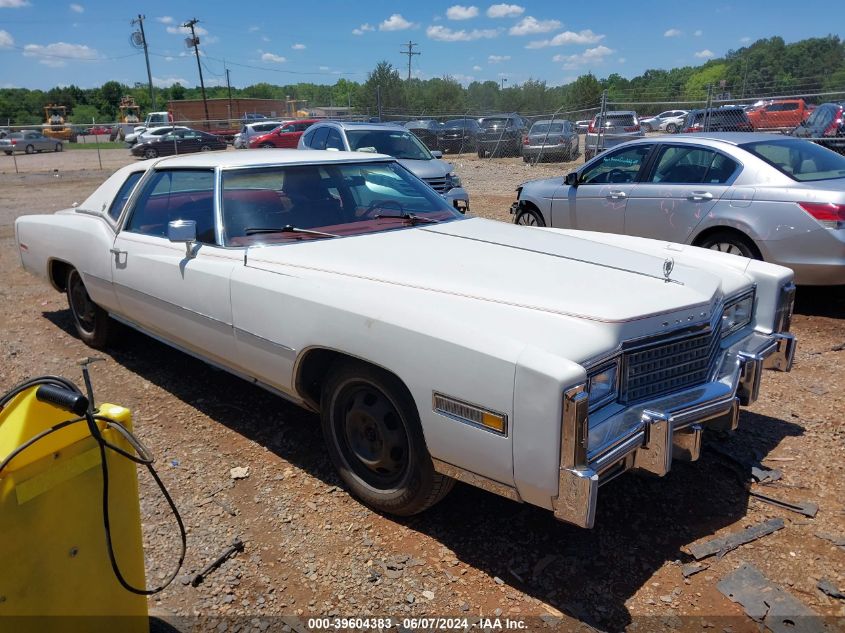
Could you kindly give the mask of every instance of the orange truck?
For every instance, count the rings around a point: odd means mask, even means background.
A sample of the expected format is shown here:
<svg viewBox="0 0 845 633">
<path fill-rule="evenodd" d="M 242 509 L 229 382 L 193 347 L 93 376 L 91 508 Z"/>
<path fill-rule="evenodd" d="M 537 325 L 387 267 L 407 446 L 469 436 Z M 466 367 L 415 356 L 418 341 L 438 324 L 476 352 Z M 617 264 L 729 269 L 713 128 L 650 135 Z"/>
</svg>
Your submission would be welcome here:
<svg viewBox="0 0 845 633">
<path fill-rule="evenodd" d="M 768 101 L 754 108 L 747 112 L 748 117 L 755 130 L 786 130 L 795 128 L 807 118 L 815 107 L 806 103 L 803 99 L 780 99 Z"/>
</svg>

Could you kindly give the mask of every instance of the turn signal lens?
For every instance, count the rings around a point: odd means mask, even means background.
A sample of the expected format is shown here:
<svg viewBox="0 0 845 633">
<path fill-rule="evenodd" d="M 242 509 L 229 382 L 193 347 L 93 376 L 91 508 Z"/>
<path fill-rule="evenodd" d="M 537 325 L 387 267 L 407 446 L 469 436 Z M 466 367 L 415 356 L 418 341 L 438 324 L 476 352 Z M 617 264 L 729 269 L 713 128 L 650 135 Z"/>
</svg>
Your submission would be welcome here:
<svg viewBox="0 0 845 633">
<path fill-rule="evenodd" d="M 477 406 L 442 394 L 435 393 L 433 397 L 433 405 L 434 411 L 453 419 L 503 435 L 507 435 L 507 416 Z"/>
</svg>

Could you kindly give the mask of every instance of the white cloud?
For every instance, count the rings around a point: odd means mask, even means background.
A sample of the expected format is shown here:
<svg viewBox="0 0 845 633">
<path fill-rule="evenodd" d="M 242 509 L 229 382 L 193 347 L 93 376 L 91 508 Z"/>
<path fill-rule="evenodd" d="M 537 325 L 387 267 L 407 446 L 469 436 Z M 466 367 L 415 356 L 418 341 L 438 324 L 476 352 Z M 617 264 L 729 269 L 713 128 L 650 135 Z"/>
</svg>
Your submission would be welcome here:
<svg viewBox="0 0 845 633">
<path fill-rule="evenodd" d="M 474 6 L 469 6 L 456 5 L 449 7 L 446 11 L 446 17 L 451 20 L 464 20 L 476 17 L 479 13 L 478 7 Z"/>
<path fill-rule="evenodd" d="M 153 85 L 156 87 L 163 88 L 170 87 L 177 83 L 187 87 L 188 83 L 184 78 L 178 77 L 173 77 L 159 78 L 154 76 L 152 77 Z"/>
<path fill-rule="evenodd" d="M 164 57 L 164 59 L 165 61 L 170 62 L 174 61 L 175 58 L 171 56 L 168 56 Z"/>
<path fill-rule="evenodd" d="M 272 53 L 266 52 L 261 55 L 261 60 L 265 62 L 279 63 L 283 63 L 287 61 L 285 57 L 274 54 Z"/>
<path fill-rule="evenodd" d="M 550 39 L 529 42 L 526 48 L 530 49 L 534 49 L 552 46 L 558 46 L 574 44 L 584 45 L 597 43 L 604 39 L 605 35 L 594 33 L 591 29 L 586 29 L 578 32 L 568 31 L 562 32 Z"/>
<path fill-rule="evenodd" d="M 501 62 L 510 60 L 512 56 L 506 55 L 501 56 L 499 55 L 488 55 L 488 63 L 493 64 L 501 63 Z"/>
<path fill-rule="evenodd" d="M 472 70 L 477 72 L 482 70 L 482 67 L 478 65 L 474 65 L 472 68 Z"/>
<path fill-rule="evenodd" d="M 745 36 L 740 39 L 741 44 L 742 43 L 747 43 L 751 42 L 751 38 L 747 36 Z"/>
<path fill-rule="evenodd" d="M 154 18 L 157 19 L 155 20 L 163 24 L 172 24 L 174 20 L 174 18 L 170 16 L 162 16 Z"/>
<path fill-rule="evenodd" d="M 76 3 L 72 3 L 68 6 L 72 12 L 79 13 L 84 13 L 85 9 L 82 5 Z"/>
<path fill-rule="evenodd" d="M 468 84 L 475 81 L 475 77 L 471 75 L 466 75 L 459 73 L 455 74 L 452 74 L 448 77 L 464 85 Z"/>
<path fill-rule="evenodd" d="M 264 35 L 260 39 L 264 42 L 271 42 L 272 40 L 268 36 Z"/>
<path fill-rule="evenodd" d="M 676 28 L 670 28 L 664 32 L 664 37 L 670 38 L 674 37 L 678 37 L 682 35 L 683 33 L 682 31 Z"/>
<path fill-rule="evenodd" d="M 328 71 L 329 69 L 329 67 L 327 66 L 319 66 L 319 70 L 324 71 Z"/>
<path fill-rule="evenodd" d="M 426 30 L 426 35 L 430 38 L 434 40 L 446 42 L 467 41 L 473 41 L 481 39 L 489 39 L 497 37 L 502 32 L 498 29 L 473 29 L 468 31 L 463 29 L 459 30 L 455 30 L 439 25 L 431 25 Z"/>
<path fill-rule="evenodd" d="M 256 25 L 255 25 L 248 27 L 248 32 L 256 32 L 260 30 L 260 27 Z"/>
<path fill-rule="evenodd" d="M 307 48 L 306 45 L 299 43 L 295 43 L 290 47 L 294 50 L 303 50 Z"/>
<path fill-rule="evenodd" d="M 379 24 L 379 30 L 384 31 L 394 31 L 405 30 L 414 27 L 415 25 L 404 18 L 401 14 L 395 13 L 390 16 L 390 17 Z"/>
<path fill-rule="evenodd" d="M 699 29 L 695 31 L 694 31 L 693 35 L 697 37 L 699 37 L 703 35 L 703 30 Z"/>
<path fill-rule="evenodd" d="M 627 59 L 624 57 L 619 57 L 617 60 L 618 63 L 622 64 L 626 63 Z"/>
<path fill-rule="evenodd" d="M 527 16 L 518 23 L 509 29 L 509 34 L 516 36 L 544 33 L 558 29 L 562 26 L 561 22 L 553 19 L 549 20 L 538 20 L 531 16 Z"/>
<path fill-rule="evenodd" d="M 373 31 L 376 29 L 368 23 L 365 23 L 354 29 L 353 28 L 352 33 L 356 35 L 362 35 L 364 32 Z"/>
<path fill-rule="evenodd" d="M 34 44 L 29 44 L 24 47 L 24 56 L 40 58 L 37 60 L 43 64 L 52 67 L 61 67 L 65 66 L 68 60 L 95 60 L 98 56 L 97 51 L 85 45 L 72 44 L 61 42 L 56 42 L 46 46 Z"/>
<path fill-rule="evenodd" d="M 30 2 L 27 0 L 0 0 L 0 8 L 19 8 L 29 6 Z"/>
<path fill-rule="evenodd" d="M 0 49 L 4 48 L 8 48 L 14 46 L 14 39 L 11 34 L 4 30 L 0 30 Z"/>
<path fill-rule="evenodd" d="M 178 35 L 191 35 L 191 29 L 187 27 L 179 25 L 180 26 L 167 26 L 166 29 L 167 33 Z M 194 25 L 194 31 L 197 36 L 201 36 L 208 35 L 208 31 L 202 27 Z"/>
<path fill-rule="evenodd" d="M 705 49 L 694 53 L 694 56 L 701 59 L 709 59 L 715 57 L 715 55 L 710 49 Z"/>
<path fill-rule="evenodd" d="M 525 12 L 525 8 L 524 7 L 514 4 L 501 3 L 492 5 L 486 11 L 487 16 L 491 18 L 498 18 L 517 17 Z"/>
<path fill-rule="evenodd" d="M 573 70 L 584 66 L 591 65 L 602 64 L 608 56 L 616 51 L 602 45 L 597 47 L 588 49 L 581 54 L 567 55 L 555 55 L 551 60 L 557 62 L 564 62 L 563 69 L 568 70 Z"/>
</svg>

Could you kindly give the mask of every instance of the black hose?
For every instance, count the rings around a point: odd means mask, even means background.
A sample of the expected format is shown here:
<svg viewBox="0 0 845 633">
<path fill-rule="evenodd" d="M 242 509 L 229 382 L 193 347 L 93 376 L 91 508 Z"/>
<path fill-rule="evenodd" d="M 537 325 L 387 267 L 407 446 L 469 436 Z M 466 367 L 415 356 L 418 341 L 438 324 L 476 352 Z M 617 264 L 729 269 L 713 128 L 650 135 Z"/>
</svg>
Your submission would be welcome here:
<svg viewBox="0 0 845 633">
<path fill-rule="evenodd" d="M 187 536 L 183 521 L 172 498 L 152 465 L 154 460 L 150 452 L 139 439 L 119 422 L 102 415 L 96 415 L 88 412 L 83 416 L 60 422 L 34 436 L 16 448 L 0 462 L 0 475 L 13 459 L 35 444 L 53 433 L 76 423 L 87 422 L 91 434 L 99 448 L 103 483 L 102 494 L 103 523 L 108 553 L 112 570 L 120 584 L 128 591 L 135 594 L 149 596 L 160 592 L 172 583 L 182 566 L 186 554 L 187 544 Z M 109 479 L 106 448 L 134 463 L 144 465 L 158 486 L 173 513 L 180 531 L 181 547 L 178 563 L 173 571 L 160 586 L 153 589 L 136 588 L 127 581 L 120 570 L 114 551 L 111 532 L 109 505 Z M 0 410 L 20 392 L 38 385 L 50 385 L 70 390 L 75 393 L 81 393 L 78 387 L 69 380 L 55 376 L 46 376 L 27 380 L 0 397 Z M 107 441 L 104 437 L 96 421 L 106 422 L 106 429 L 114 429 L 136 450 L 137 456 Z"/>
</svg>

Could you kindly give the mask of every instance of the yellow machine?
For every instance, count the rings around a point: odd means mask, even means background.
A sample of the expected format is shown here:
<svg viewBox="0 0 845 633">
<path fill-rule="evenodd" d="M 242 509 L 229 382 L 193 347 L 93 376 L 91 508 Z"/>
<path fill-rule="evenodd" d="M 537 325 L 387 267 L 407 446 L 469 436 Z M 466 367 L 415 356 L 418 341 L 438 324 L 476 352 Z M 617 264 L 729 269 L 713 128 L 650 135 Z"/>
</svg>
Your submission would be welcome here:
<svg viewBox="0 0 845 633">
<path fill-rule="evenodd" d="M 118 136 L 122 141 L 127 134 L 131 134 L 134 130 L 135 126 L 139 125 L 141 121 L 140 116 L 140 106 L 136 104 L 134 97 L 128 95 L 122 97 L 119 106 L 119 122 L 117 135 L 113 134 L 113 137 Z"/>
<path fill-rule="evenodd" d="M 70 141 L 72 134 L 72 129 L 66 125 L 66 107 L 62 105 L 52 104 L 48 104 L 44 107 L 45 113 L 45 122 L 42 127 L 42 131 L 45 136 L 66 141 Z"/>
<path fill-rule="evenodd" d="M 136 463 L 150 464 L 152 460 L 131 433 L 130 410 L 111 404 L 102 404 L 95 411 L 85 396 L 70 382 L 54 377 L 32 380 L 0 398 L 0 570 L 0 631 L 23 633 L 49 631 L 75 632 L 102 631 L 149 632 L 146 596 L 158 590 L 146 590 Z"/>
</svg>

